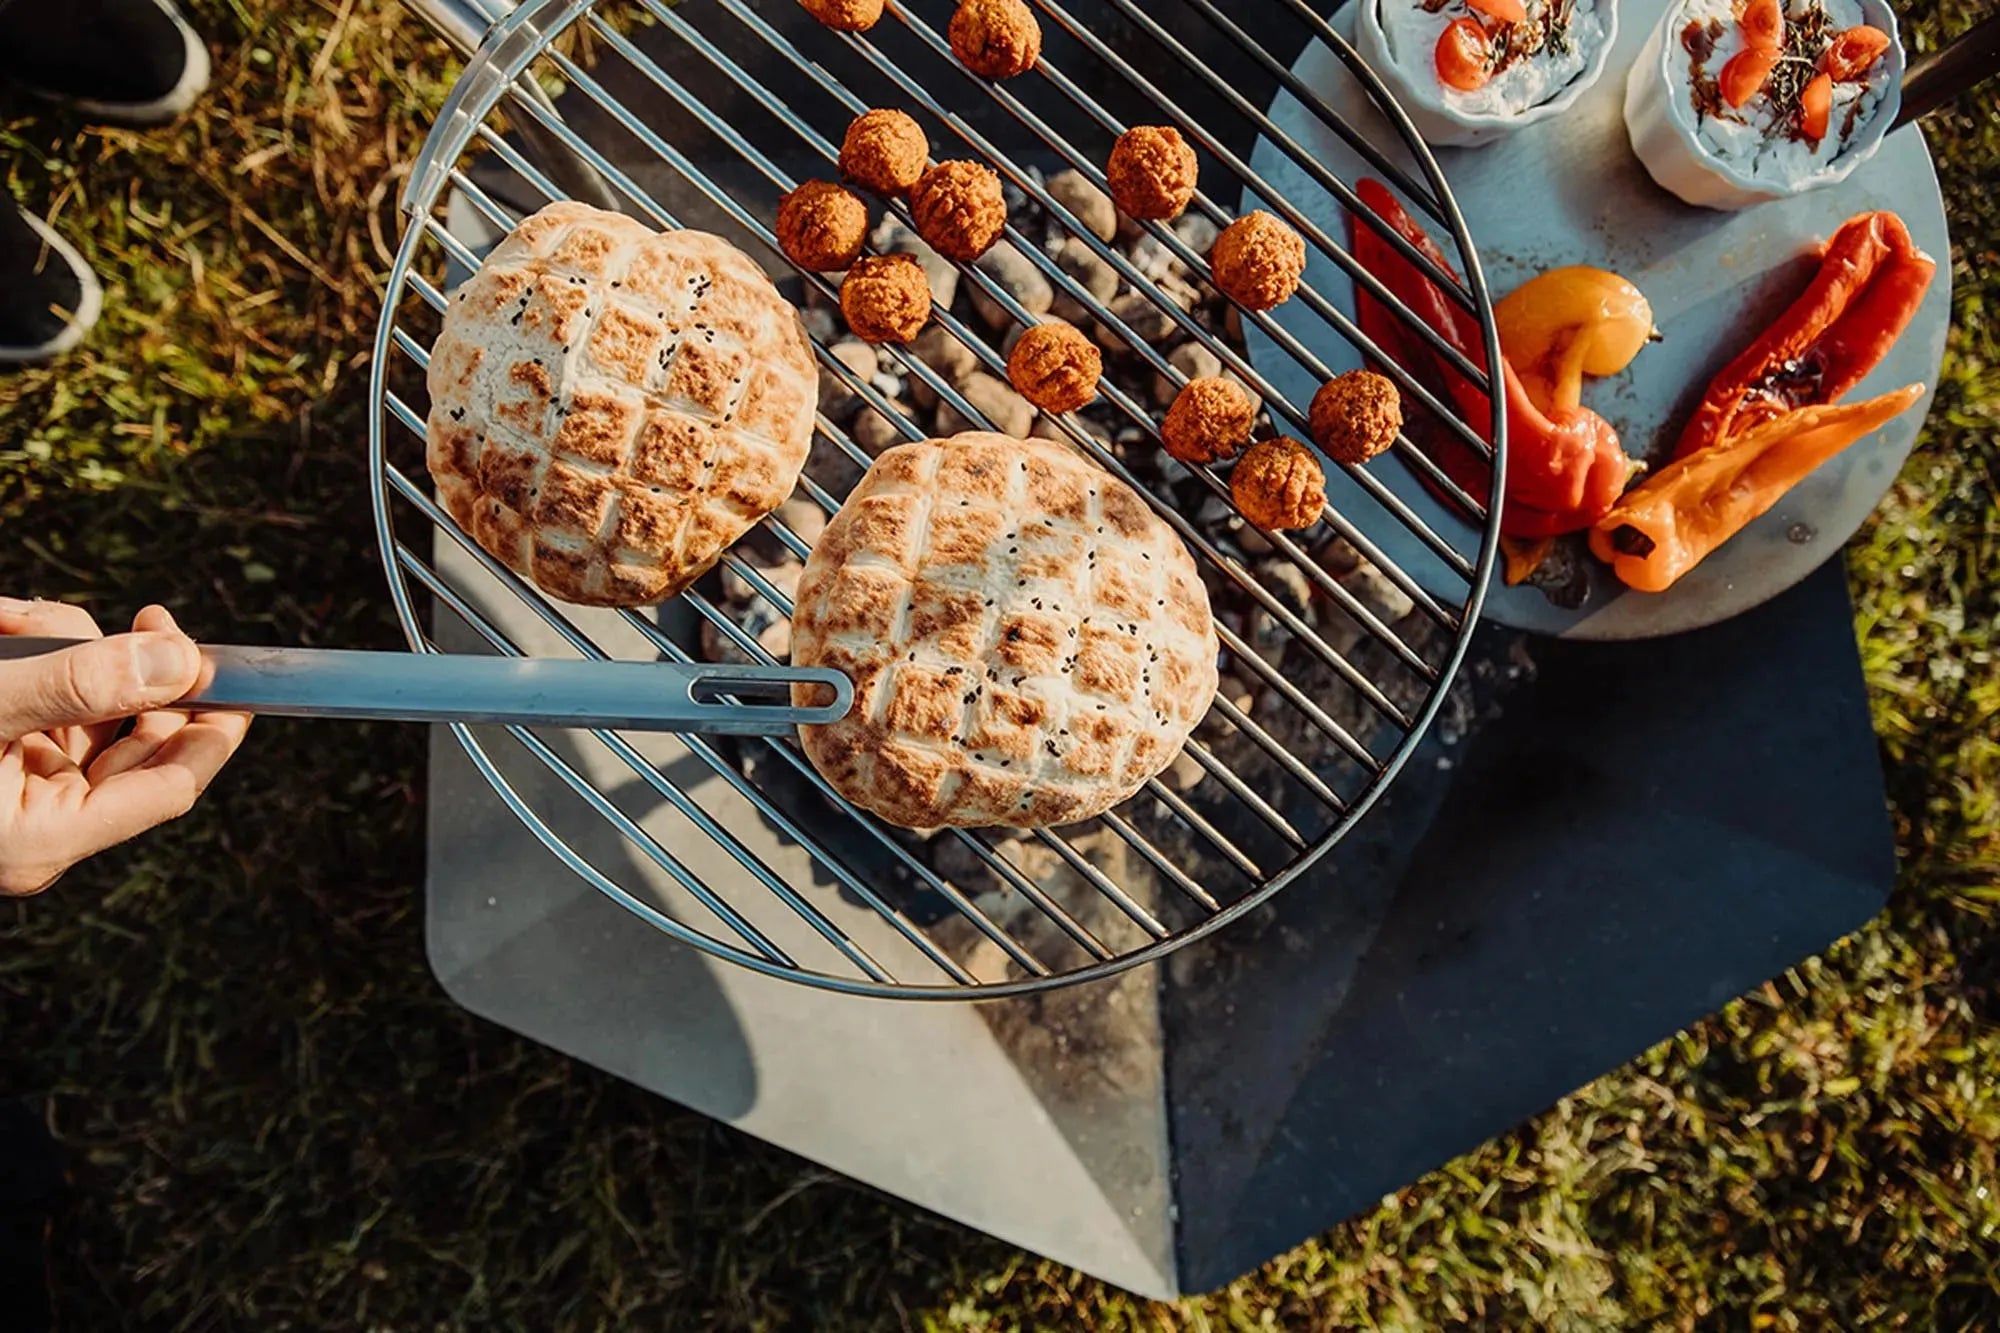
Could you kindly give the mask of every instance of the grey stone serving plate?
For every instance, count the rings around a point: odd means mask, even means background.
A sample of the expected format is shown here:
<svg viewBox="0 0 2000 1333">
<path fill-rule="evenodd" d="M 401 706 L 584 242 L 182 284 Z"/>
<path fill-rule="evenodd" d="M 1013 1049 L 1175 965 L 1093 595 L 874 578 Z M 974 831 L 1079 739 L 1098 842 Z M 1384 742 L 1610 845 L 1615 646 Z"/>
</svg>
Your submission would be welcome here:
<svg viewBox="0 0 2000 1333">
<path fill-rule="evenodd" d="M 1495 300 L 1532 275 L 1565 264 L 1591 264 L 1623 274 L 1648 295 L 1665 340 L 1645 350 L 1625 373 L 1588 384 L 1584 401 L 1611 421 L 1634 456 L 1663 456 L 1714 372 L 1749 342 L 1803 289 L 1813 269 L 1811 248 L 1856 213 L 1883 208 L 1899 213 L 1919 245 L 1939 261 L 1938 275 L 1910 327 L 1873 373 L 1846 397 L 1852 401 L 1918 381 L 1934 390 L 1949 326 L 1949 241 L 1937 178 L 1919 130 L 1907 125 L 1887 135 L 1877 155 L 1840 184 L 1730 214 L 1688 206 L 1655 185 L 1630 150 L 1621 105 L 1626 74 L 1668 0 L 1623 0 L 1617 40 L 1603 76 L 1568 113 L 1481 148 L 1435 150 L 1465 216 Z M 1773 508 L 1664 594 L 1625 591 L 1602 567 L 1595 569 L 1582 605 L 1564 608 L 1533 587 L 1492 588 L 1484 615 L 1507 627 L 1572 639 L 1636 639 L 1682 632 L 1737 616 L 1797 583 L 1840 550 L 1890 488 L 1913 445 L 1931 401 L 1929 392 L 1917 405 L 1816 471 Z M 1396 140 L 1330 48 L 1315 42 L 1295 62 L 1293 72 L 1379 145 Z M 1348 235 L 1344 210 L 1267 138 L 1250 159 L 1257 171 L 1337 238 Z M 1368 173 L 1366 164 L 1291 94 L 1280 92 L 1269 113 L 1276 125 L 1347 181 Z M 1387 522 L 1369 525 L 1387 553 L 1434 593 L 1457 599 L 1465 585 L 1404 528 Z M 1475 549 L 1478 537 L 1390 457 L 1370 464 L 1376 475 L 1461 550 Z M 1293 301 L 1273 312 L 1281 324 L 1339 371 L 1361 365 L 1359 354 L 1320 319 Z M 1316 387 L 1307 371 L 1255 328 L 1248 330 L 1252 362 L 1294 401 L 1307 401 Z M 1325 257 L 1314 253 L 1307 278 L 1338 307 L 1353 310 L 1353 283 Z M 1373 505 L 1351 480 L 1332 472 L 1329 501 L 1353 513 Z M 1352 32 L 1355 7 L 1347 5 L 1332 21 L 1344 35 Z"/>
</svg>

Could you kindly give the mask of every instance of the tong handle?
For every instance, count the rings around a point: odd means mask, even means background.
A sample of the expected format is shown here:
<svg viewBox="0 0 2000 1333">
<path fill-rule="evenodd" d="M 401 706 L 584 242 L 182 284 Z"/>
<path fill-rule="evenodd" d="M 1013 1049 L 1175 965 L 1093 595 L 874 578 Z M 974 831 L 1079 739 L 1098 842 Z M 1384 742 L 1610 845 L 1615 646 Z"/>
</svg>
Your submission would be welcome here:
<svg viewBox="0 0 2000 1333">
<path fill-rule="evenodd" d="M 802 724 L 835 722 L 852 704 L 852 682 L 831 669 L 548 659 L 449 654 L 388 653 L 202 644 L 203 670 L 197 687 L 172 707 L 180 710 L 213 709 L 307 718 L 498 724 L 735 735 L 781 735 Z M 0 636 L 0 659 L 36 656 L 74 646 L 72 640 Z M 791 686 L 816 684 L 829 702 L 806 708 L 791 705 Z"/>
</svg>

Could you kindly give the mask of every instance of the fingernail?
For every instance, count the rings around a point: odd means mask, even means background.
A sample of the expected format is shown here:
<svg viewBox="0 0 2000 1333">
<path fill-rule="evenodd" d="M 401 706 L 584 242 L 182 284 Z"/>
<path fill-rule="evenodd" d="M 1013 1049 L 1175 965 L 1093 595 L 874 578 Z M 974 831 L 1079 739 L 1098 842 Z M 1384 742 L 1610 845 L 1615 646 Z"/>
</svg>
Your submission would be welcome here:
<svg viewBox="0 0 2000 1333">
<path fill-rule="evenodd" d="M 190 674 L 190 647 L 186 640 L 164 635 L 141 635 L 136 647 L 137 661 L 141 683 L 149 688 L 178 684 L 187 680 Z"/>
<path fill-rule="evenodd" d="M 0 614 L 16 616 L 25 616 L 32 612 L 34 603 L 27 601 L 5 597 L 0 597 Z"/>
</svg>

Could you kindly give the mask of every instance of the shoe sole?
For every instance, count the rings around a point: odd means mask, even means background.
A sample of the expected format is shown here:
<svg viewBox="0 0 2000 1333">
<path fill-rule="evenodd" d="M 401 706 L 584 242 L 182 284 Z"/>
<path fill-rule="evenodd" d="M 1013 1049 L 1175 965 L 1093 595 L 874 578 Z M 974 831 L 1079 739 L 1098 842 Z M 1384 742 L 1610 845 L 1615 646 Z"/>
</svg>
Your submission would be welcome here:
<svg viewBox="0 0 2000 1333">
<path fill-rule="evenodd" d="M 205 44 L 168 0 L 151 0 L 181 34 L 187 59 L 182 76 L 173 89 L 158 99 L 142 103 L 111 101 L 71 96 L 26 84 L 27 89 L 41 97 L 76 110 L 94 121 L 139 128 L 168 124 L 185 114 L 208 85 L 211 73 L 211 61 Z"/>
<path fill-rule="evenodd" d="M 77 309 L 71 313 L 69 322 L 55 338 L 34 347 L 0 346 L 0 363 L 19 364 L 51 360 L 75 348 L 95 324 L 102 310 L 103 292 L 97 278 L 78 251 L 38 217 L 23 211 L 22 218 L 43 240 L 53 254 L 68 266 L 79 282 L 80 294 Z"/>
</svg>

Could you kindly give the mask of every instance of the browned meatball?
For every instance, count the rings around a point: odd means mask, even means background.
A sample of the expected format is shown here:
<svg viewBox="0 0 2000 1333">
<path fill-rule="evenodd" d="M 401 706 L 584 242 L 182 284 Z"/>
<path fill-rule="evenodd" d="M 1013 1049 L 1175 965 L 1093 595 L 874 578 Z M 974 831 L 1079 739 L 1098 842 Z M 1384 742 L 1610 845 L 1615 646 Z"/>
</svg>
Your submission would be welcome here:
<svg viewBox="0 0 2000 1333">
<path fill-rule="evenodd" d="M 1039 22 L 1023 0 L 962 0 L 949 25 L 948 36 L 953 53 L 971 72 L 993 80 L 1013 78 L 1033 68 L 1041 55 L 1042 35 Z"/>
<path fill-rule="evenodd" d="M 914 119 L 899 110 L 875 108 L 854 119 L 846 131 L 838 159 L 840 172 L 845 178 L 881 195 L 905 195 L 924 172 L 929 153 L 927 137 Z"/>
<path fill-rule="evenodd" d="M 1392 446 L 1402 425 L 1400 397 L 1394 382 L 1374 371 L 1359 369 L 1344 373 L 1325 383 L 1314 397 L 1310 410 L 1310 429 L 1315 442 L 1335 461 L 1352 465 L 1362 464 Z"/>
<path fill-rule="evenodd" d="M 1245 387 L 1230 379 L 1215 377 L 1192 380 L 1180 391 L 1161 426 L 1163 443 L 1170 456 L 1190 464 L 1208 464 L 1233 458 L 1249 444 L 1259 405 Z"/>
<path fill-rule="evenodd" d="M 1192 200 L 1198 180 L 1198 163 L 1195 152 L 1176 128 L 1169 127 L 1136 126 L 1119 136 L 1107 164 L 1107 180 L 1113 201 L 1127 216 L 1137 219 L 1170 220 L 1179 216 Z"/>
<path fill-rule="evenodd" d="M 1033 405 L 1049 413 L 1059 414 L 1079 409 L 1096 397 L 1103 367 L 1102 354 L 1079 330 L 1064 322 L 1048 322 L 1026 329 L 1007 358 L 1008 376 L 1014 388 Z"/>
<path fill-rule="evenodd" d="M 785 254 L 800 267 L 813 271 L 836 272 L 849 268 L 859 256 L 868 230 L 868 211 L 862 200 L 841 186 L 825 181 L 806 181 L 782 197 L 777 217 L 776 235 Z"/>
<path fill-rule="evenodd" d="M 1000 180 L 994 172 L 980 164 L 968 161 L 947 161 L 925 172 L 911 190 L 911 211 L 920 236 L 940 254 L 961 262 L 973 262 L 986 252 L 1002 234 L 1008 217 Z"/>
<path fill-rule="evenodd" d="M 907 343 L 915 339 L 931 316 L 932 294 L 921 264 L 915 257 L 901 253 L 860 259 L 849 269 L 840 291 L 842 313 L 851 331 L 864 340 L 873 343 Z"/>
<path fill-rule="evenodd" d="M 800 0 L 801 6 L 816 20 L 830 29 L 855 32 L 868 30 L 880 19 L 884 8 L 883 0 Z"/>
<path fill-rule="evenodd" d="M 1306 250 L 1302 236 L 1272 214 L 1258 210 L 1232 223 L 1218 237 L 1211 252 L 1212 278 L 1217 289 L 1250 310 L 1267 310 L 1285 302 L 1295 293 L 1306 265 Z"/>
<path fill-rule="evenodd" d="M 1256 527 L 1269 531 L 1304 529 L 1318 520 L 1324 507 L 1325 476 L 1318 461 L 1307 447 L 1291 439 L 1271 438 L 1253 444 L 1230 473 L 1230 485 L 1237 508 Z"/>
</svg>

